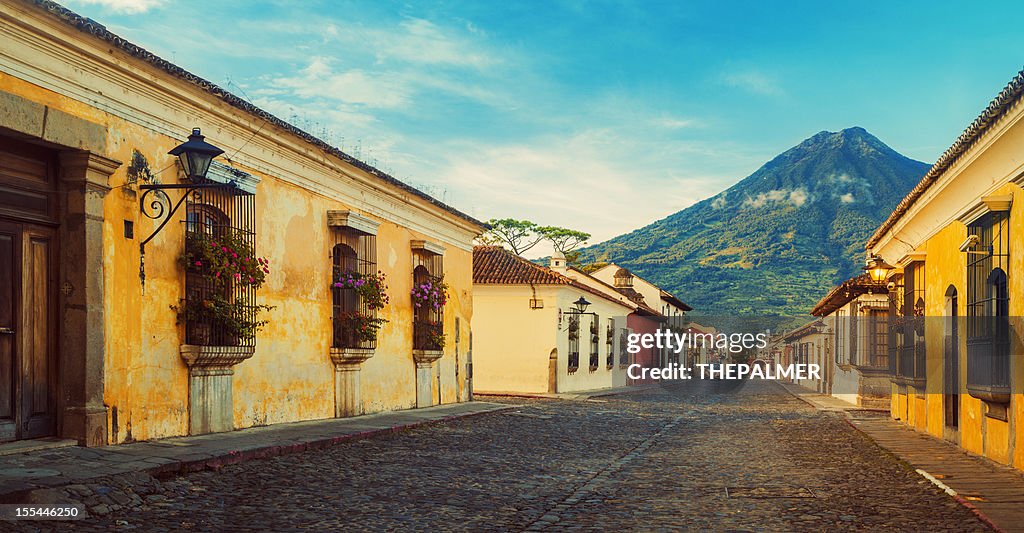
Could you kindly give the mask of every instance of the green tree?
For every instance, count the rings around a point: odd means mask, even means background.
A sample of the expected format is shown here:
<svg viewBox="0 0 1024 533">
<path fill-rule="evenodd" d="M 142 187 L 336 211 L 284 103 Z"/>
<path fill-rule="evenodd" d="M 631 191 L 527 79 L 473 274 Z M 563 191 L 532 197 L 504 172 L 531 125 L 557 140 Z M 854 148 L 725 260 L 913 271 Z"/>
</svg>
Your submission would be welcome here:
<svg viewBox="0 0 1024 533">
<path fill-rule="evenodd" d="M 547 237 L 540 232 L 540 227 L 532 221 L 509 218 L 503 219 L 492 219 L 487 222 L 489 229 L 478 239 L 485 244 L 500 244 L 508 247 L 514 254 L 521 255 L 535 246 Z"/>
<path fill-rule="evenodd" d="M 574 250 L 587 243 L 586 242 L 591 236 L 591 234 L 584 232 L 561 227 L 551 226 L 544 226 L 540 227 L 536 227 L 534 231 L 551 242 L 555 251 L 562 254 L 566 259 L 567 263 L 576 264 L 579 258 L 580 254 Z"/>
</svg>

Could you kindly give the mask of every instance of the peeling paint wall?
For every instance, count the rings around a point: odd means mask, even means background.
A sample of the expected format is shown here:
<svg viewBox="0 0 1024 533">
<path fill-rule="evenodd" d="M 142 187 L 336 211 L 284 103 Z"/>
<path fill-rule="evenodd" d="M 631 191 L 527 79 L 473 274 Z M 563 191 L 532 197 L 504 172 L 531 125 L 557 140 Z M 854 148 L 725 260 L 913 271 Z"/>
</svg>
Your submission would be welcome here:
<svg viewBox="0 0 1024 533">
<path fill-rule="evenodd" d="M 208 141 L 226 150 L 223 161 L 260 179 L 256 197 L 257 254 L 270 258 L 272 271 L 257 295 L 258 303 L 276 306 L 263 316 L 271 322 L 258 335 L 255 356 L 235 366 L 233 380 L 233 419 L 236 428 L 334 416 L 334 368 L 329 356 L 331 330 L 330 291 L 332 237 L 326 223 L 327 210 L 352 210 L 381 222 L 377 239 L 378 268 L 387 274 L 391 303 L 380 315 L 390 321 L 382 328 L 375 355 L 362 365 L 362 402 L 365 413 L 415 407 L 415 367 L 412 357 L 412 308 L 410 296 L 413 264 L 410 240 L 427 240 L 445 247 L 445 278 L 451 289 L 443 326 L 449 340 L 435 369 L 434 397 L 446 403 L 465 400 L 466 355 L 472 314 L 472 237 L 482 229 L 476 224 L 348 164 L 185 83 L 106 46 L 95 39 L 22 6 L 1 5 L 3 10 L 28 9 L 22 20 L 69 48 L 91 67 L 71 76 L 68 66 L 43 51 L 53 43 L 39 43 L 39 35 L 3 45 L 39 48 L 10 51 L 12 57 L 27 57 L 24 64 L 13 66 L 0 61 L 0 92 L 94 124 L 107 134 L 102 141 L 102 155 L 125 163 L 109 178 L 110 191 L 105 197 L 102 248 L 104 266 L 106 350 L 104 369 L 104 401 L 108 408 L 108 439 L 115 443 L 187 434 L 189 425 L 188 370 L 178 352 L 184 337 L 171 306 L 184 296 L 184 272 L 176 261 L 183 248 L 183 208 L 147 247 L 145 292 L 139 280 L 139 244 L 157 225 L 140 213 L 138 184 L 129 183 L 127 169 L 134 150 L 143 155 L 156 178 L 162 183 L 177 183 L 175 160 L 166 152 L 183 141 L 191 126 L 201 126 Z M 31 83 L 19 77 L 28 68 L 38 72 Z M 134 223 L 134 239 L 124 236 L 125 221 Z M 84 87 L 92 96 L 87 103 L 79 99 Z M 91 59 L 113 55 L 113 64 Z M 84 137 L 84 133 L 63 131 L 66 137 Z M 455 343 L 456 320 L 459 324 L 459 343 Z M 104 76 L 84 74 L 103 70 Z"/>
</svg>

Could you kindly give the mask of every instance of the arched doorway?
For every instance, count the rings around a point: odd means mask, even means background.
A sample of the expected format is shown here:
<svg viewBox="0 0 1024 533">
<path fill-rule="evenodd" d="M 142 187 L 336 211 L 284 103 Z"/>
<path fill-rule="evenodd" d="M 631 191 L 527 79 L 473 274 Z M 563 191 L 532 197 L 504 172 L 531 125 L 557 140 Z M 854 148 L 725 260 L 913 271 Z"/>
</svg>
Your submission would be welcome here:
<svg viewBox="0 0 1024 533">
<path fill-rule="evenodd" d="M 958 293 L 954 286 L 950 285 L 947 289 L 945 295 L 945 316 L 943 366 L 943 391 L 944 425 L 950 433 L 958 431 L 959 413 L 959 363 L 960 355 L 959 344 Z M 947 434 L 947 439 L 955 436 Z"/>
<path fill-rule="evenodd" d="M 551 350 L 549 357 L 548 372 L 548 392 L 553 394 L 558 392 L 557 387 L 557 362 L 558 356 L 557 347 Z"/>
</svg>

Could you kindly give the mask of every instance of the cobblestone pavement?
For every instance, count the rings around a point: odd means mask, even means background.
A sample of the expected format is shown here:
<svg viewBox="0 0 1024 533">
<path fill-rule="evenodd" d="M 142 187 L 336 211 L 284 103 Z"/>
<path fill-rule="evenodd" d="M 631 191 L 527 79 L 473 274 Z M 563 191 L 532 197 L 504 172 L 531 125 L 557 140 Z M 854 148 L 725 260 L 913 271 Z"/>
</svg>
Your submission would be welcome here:
<svg viewBox="0 0 1024 533">
<path fill-rule="evenodd" d="M 249 462 L 177 478 L 141 483 L 136 506 L 80 521 L 17 523 L 23 530 L 139 531 L 283 531 L 311 529 L 321 531 L 553 531 L 684 530 L 775 531 L 847 530 L 982 531 L 987 528 L 968 511 L 833 414 L 820 413 L 770 383 L 750 382 L 736 391 L 706 382 L 588 401 L 509 399 L 521 408 L 343 444 L 328 449 Z"/>
</svg>

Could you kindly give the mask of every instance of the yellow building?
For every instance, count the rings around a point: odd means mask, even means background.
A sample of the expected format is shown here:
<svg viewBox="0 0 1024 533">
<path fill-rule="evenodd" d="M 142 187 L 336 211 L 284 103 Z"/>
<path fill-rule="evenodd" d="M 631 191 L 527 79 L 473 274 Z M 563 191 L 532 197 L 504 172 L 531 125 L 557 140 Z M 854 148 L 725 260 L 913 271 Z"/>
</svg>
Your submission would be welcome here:
<svg viewBox="0 0 1024 533">
<path fill-rule="evenodd" d="M 552 258 L 550 267 L 541 266 L 524 259 L 498 246 L 477 246 L 474 250 L 473 275 L 474 323 L 473 390 L 477 392 L 506 393 L 561 393 L 599 389 L 627 385 L 626 369 L 633 360 L 624 348 L 628 333 L 627 316 L 639 307 L 611 288 L 603 291 L 568 276 L 564 258 L 557 256 Z M 574 305 L 582 297 L 589 305 L 583 314 L 578 314 Z"/>
<path fill-rule="evenodd" d="M 1019 318 L 1024 312 L 1022 263 L 1024 246 L 1024 165 L 1019 154 L 1024 153 L 1023 105 L 1024 73 L 1019 73 L 947 150 L 868 241 L 868 252 L 897 267 L 887 279 L 894 308 L 890 339 L 891 415 L 924 432 L 956 442 L 967 451 L 1024 469 L 1024 369 Z"/>
<path fill-rule="evenodd" d="M 218 87 L 108 32 L 104 27 L 52 3 L 0 0 L 0 441 L 57 435 L 96 445 L 462 401 L 466 399 L 469 326 L 472 313 L 472 239 L 483 230 L 479 222 L 312 137 Z M 202 178 L 202 163 L 188 169 L 169 153 L 195 128 L 223 151 Z M 364 290 L 379 270 L 386 278 L 387 292 Z M 447 301 L 442 305 L 437 287 L 447 283 Z M 416 301 L 413 291 L 431 288 Z"/>
</svg>

